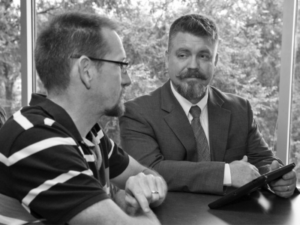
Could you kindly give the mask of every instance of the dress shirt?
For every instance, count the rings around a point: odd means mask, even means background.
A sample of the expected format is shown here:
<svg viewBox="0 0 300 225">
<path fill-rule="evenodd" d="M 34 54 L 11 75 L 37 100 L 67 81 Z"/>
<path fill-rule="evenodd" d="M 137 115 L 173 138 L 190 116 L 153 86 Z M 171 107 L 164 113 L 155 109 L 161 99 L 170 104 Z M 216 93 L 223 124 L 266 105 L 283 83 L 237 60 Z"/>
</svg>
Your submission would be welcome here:
<svg viewBox="0 0 300 225">
<path fill-rule="evenodd" d="M 197 104 L 193 104 L 189 101 L 186 99 L 176 91 L 171 81 L 170 83 L 172 92 L 179 103 L 183 109 L 190 123 L 192 123 L 191 122 L 193 118 L 191 114 L 189 112 L 191 107 L 197 105 L 201 110 L 200 121 L 205 134 L 208 141 L 208 145 L 210 146 L 208 117 L 207 103 L 208 99 L 208 89 L 206 89 L 206 91 L 205 95 Z M 231 179 L 231 175 L 230 168 L 228 163 L 225 164 L 224 174 L 224 178 L 223 182 L 224 186 L 231 186 L 232 182 Z"/>
</svg>

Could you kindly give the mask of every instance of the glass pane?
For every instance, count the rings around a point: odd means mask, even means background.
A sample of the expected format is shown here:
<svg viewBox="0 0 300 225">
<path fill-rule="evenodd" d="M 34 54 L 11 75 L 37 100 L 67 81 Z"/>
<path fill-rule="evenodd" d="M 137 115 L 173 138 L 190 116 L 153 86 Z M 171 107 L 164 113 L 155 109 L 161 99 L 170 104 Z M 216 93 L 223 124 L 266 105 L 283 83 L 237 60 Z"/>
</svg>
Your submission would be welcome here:
<svg viewBox="0 0 300 225">
<path fill-rule="evenodd" d="M 3 108 L 6 114 L 6 118 L 10 116 L 21 107 L 21 79 L 20 70 L 21 66 L 20 49 L 20 1 L 18 0 L 10 1 L 12 0 L 1 0 L 0 3 L 0 107 Z"/>
<path fill-rule="evenodd" d="M 105 1 L 89 0 L 85 1 L 79 0 L 67 1 L 59 0 L 53 1 L 37 0 L 37 26 L 38 30 L 49 17 L 58 11 L 73 9 L 88 12 L 95 12 L 106 15 L 120 22 L 120 31 L 127 54 L 131 62 L 130 72 L 132 84 L 126 91 L 126 100 L 148 93 L 160 86 L 169 79 L 164 67 L 164 55 L 167 48 L 169 26 L 177 17 L 189 13 L 203 13 L 211 16 L 218 23 L 222 40 L 219 47 L 219 61 L 213 85 L 222 90 L 245 97 L 250 100 L 257 123 L 267 143 L 272 147 L 276 141 L 275 134 L 278 109 L 278 100 L 280 65 L 280 57 L 282 22 L 282 0 L 232 0 L 214 1 L 208 0 L 194 1 L 178 0 L 174 1 L 156 0 L 138 0 L 134 1 L 126 0 Z M 117 118 L 103 118 L 101 122 L 107 133 L 118 143 L 119 132 Z"/>
<path fill-rule="evenodd" d="M 291 122 L 290 149 L 290 160 L 288 161 L 296 163 L 296 169 L 298 180 L 298 181 L 297 185 L 300 186 L 300 2 L 298 2 L 298 10 L 297 27 L 295 51 L 296 55 L 295 62 L 294 66 L 295 65 L 293 81 L 292 104 Z"/>
</svg>

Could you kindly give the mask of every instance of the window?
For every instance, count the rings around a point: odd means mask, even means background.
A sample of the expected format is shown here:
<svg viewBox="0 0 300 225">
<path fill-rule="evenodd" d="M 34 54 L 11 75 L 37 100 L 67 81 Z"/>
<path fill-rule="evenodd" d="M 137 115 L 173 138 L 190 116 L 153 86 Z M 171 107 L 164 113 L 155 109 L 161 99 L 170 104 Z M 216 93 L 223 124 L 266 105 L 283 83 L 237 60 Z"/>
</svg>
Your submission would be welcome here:
<svg viewBox="0 0 300 225">
<path fill-rule="evenodd" d="M 207 14 L 214 18 L 219 25 L 222 41 L 219 51 L 220 59 L 213 85 L 225 91 L 235 93 L 251 100 L 252 107 L 260 129 L 267 142 L 285 163 L 288 148 L 284 140 L 284 147 L 278 147 L 277 137 L 287 137 L 288 130 L 281 131 L 283 127 L 277 119 L 282 108 L 279 103 L 279 95 L 288 88 L 279 88 L 286 78 L 281 70 L 283 59 L 286 55 L 281 56 L 282 49 L 286 48 L 281 46 L 282 38 L 287 32 L 285 27 L 291 27 L 292 23 L 287 23 L 283 28 L 283 14 L 290 14 L 292 6 L 297 0 L 255 0 L 247 1 L 243 0 L 215 1 L 206 0 L 200 1 L 190 1 L 178 0 L 174 1 L 154 0 L 145 1 L 141 0 L 133 1 L 103 1 L 91 0 L 87 1 L 77 0 L 72 1 L 58 0 L 33 0 L 27 2 L 36 2 L 35 8 L 36 16 L 36 33 L 51 16 L 60 11 L 75 10 L 103 14 L 119 21 L 121 25 L 121 33 L 127 54 L 132 64 L 130 71 L 132 82 L 131 87 L 127 90 L 126 99 L 131 99 L 149 92 L 163 84 L 169 78 L 164 68 L 164 52 L 167 46 L 167 35 L 171 22 L 180 15 L 193 12 Z M 291 141 L 291 156 L 290 161 L 298 162 L 299 144 L 299 46 L 296 45 L 296 60 L 293 93 Z M 15 97 L 8 99 L 7 91 L 9 82 L 4 75 L 3 53 L 1 50 L 0 67 L 0 103 L 9 111 L 9 115 L 20 107 L 20 90 L 17 94 L 17 80 L 13 84 Z M 107 133 L 118 143 L 118 121 L 114 118 L 104 118 L 102 122 Z M 6 15 L 10 15 L 16 22 L 14 28 L 20 32 L 20 28 L 16 25 L 19 19 L 17 0 L 13 1 L 1 1 L 1 14 L 5 5 L 9 5 Z M 46 93 L 37 77 L 31 91 Z M 20 61 L 17 54 L 10 68 L 15 71 L 20 70 Z M 15 50 L 19 48 L 19 41 L 18 36 L 11 46 L 16 46 Z M 30 79 L 32 73 L 27 73 L 23 76 Z M 283 118 L 288 118 L 287 113 L 281 113 Z M 0 47 L 4 49 L 4 45 L 1 39 Z M 289 61 L 285 69 L 290 67 Z M 283 102 L 291 97 L 287 96 Z M 1 16 L 2 23 L 5 18 Z M 287 36 L 293 36 L 289 32 Z M 20 81 L 20 72 L 18 76 Z"/>
<path fill-rule="evenodd" d="M 5 0 L 0 2 L 0 105 L 5 111 L 8 118 L 10 116 L 21 107 L 21 75 L 20 71 L 21 67 L 20 44 L 20 34 L 21 30 L 20 21 L 20 1 L 13 1 Z"/>
</svg>

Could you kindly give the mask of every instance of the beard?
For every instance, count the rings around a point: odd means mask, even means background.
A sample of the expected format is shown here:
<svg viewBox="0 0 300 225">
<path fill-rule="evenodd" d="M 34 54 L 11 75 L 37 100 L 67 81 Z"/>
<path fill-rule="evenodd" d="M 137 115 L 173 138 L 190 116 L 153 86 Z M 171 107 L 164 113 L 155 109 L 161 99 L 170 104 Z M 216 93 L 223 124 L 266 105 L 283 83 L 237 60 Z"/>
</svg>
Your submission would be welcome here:
<svg viewBox="0 0 300 225">
<path fill-rule="evenodd" d="M 192 70 L 190 69 L 186 72 L 181 74 L 177 77 L 179 80 L 172 81 L 177 90 L 179 94 L 180 94 L 185 98 L 188 100 L 199 99 L 204 95 L 206 90 L 206 86 L 200 82 L 194 81 L 184 81 L 184 79 L 189 78 L 196 78 L 204 81 L 208 78 L 202 73 L 197 70 Z"/>
<path fill-rule="evenodd" d="M 114 106 L 109 109 L 106 109 L 104 114 L 107 116 L 114 117 L 120 117 L 124 114 L 125 110 L 124 101 L 124 92 L 122 91 L 119 97 L 118 101 Z"/>
</svg>

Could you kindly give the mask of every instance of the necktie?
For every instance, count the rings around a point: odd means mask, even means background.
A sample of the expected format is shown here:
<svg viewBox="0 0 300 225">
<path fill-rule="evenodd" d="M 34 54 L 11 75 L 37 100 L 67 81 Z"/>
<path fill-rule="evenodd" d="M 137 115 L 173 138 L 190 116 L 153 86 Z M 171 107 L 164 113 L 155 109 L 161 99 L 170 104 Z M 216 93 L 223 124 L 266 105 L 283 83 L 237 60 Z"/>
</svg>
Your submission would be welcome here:
<svg viewBox="0 0 300 225">
<path fill-rule="evenodd" d="M 198 159 L 198 161 L 210 161 L 210 152 L 207 139 L 204 131 L 201 125 L 200 120 L 201 109 L 197 106 L 192 106 L 190 110 L 190 114 L 191 114 L 193 118 L 191 122 L 192 129 L 193 129 L 197 145 Z"/>
</svg>

